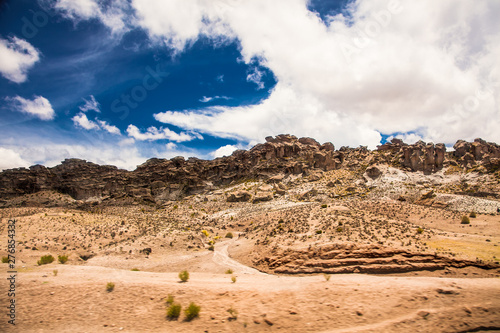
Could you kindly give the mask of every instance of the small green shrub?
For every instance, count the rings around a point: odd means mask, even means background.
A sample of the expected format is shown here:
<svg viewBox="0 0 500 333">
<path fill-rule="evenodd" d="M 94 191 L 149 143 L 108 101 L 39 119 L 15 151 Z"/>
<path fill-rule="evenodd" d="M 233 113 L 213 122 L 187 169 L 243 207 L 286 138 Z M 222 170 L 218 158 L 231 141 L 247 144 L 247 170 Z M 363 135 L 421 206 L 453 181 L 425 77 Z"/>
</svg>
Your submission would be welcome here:
<svg viewBox="0 0 500 333">
<path fill-rule="evenodd" d="M 322 230 L 318 230 L 317 229 L 316 234 L 322 234 Z"/>
<path fill-rule="evenodd" d="M 61 255 L 57 257 L 59 258 L 58 259 L 59 263 L 64 264 L 68 261 L 68 256 L 66 255 Z"/>
<path fill-rule="evenodd" d="M 464 215 L 463 217 L 462 215 L 461 224 L 470 224 L 470 220 L 468 216 Z"/>
<path fill-rule="evenodd" d="M 58 272 L 58 270 L 56 269 L 54 270 L 53 271 L 53 275 L 56 276 L 57 276 Z"/>
<path fill-rule="evenodd" d="M 329 274 L 324 273 L 323 275 L 326 281 L 329 281 L 331 277 Z"/>
<path fill-rule="evenodd" d="M 8 263 L 9 262 L 9 258 L 7 257 L 2 257 L 2 263 Z"/>
<path fill-rule="evenodd" d="M 199 316 L 199 313 L 201 309 L 201 307 L 196 305 L 195 303 L 191 302 L 188 307 L 189 308 L 186 308 L 184 312 L 186 316 L 186 320 L 189 321 Z"/>
<path fill-rule="evenodd" d="M 114 290 L 115 286 L 116 285 L 112 282 L 108 282 L 106 286 L 106 291 L 108 292 L 112 292 Z"/>
<path fill-rule="evenodd" d="M 420 234 L 422 234 L 424 230 L 423 228 L 419 227 L 417 229 L 417 233 Z"/>
<path fill-rule="evenodd" d="M 476 212 L 472 211 L 469 215 L 469 217 L 474 218 L 476 218 L 477 217 Z"/>
<path fill-rule="evenodd" d="M 209 251 L 214 251 L 214 245 L 210 245 L 208 248 Z"/>
<path fill-rule="evenodd" d="M 327 204 L 322 204 L 321 207 L 323 209 L 328 207 Z"/>
<path fill-rule="evenodd" d="M 336 231 L 338 232 L 342 232 L 343 230 L 343 228 L 339 226 L 340 227 L 337 227 Z"/>
<path fill-rule="evenodd" d="M 187 282 L 189 278 L 189 272 L 186 270 L 182 271 L 178 274 L 179 278 L 182 282 Z"/>
<path fill-rule="evenodd" d="M 207 230 L 202 230 L 201 232 L 207 237 L 209 237 L 210 234 L 209 233 Z"/>
<path fill-rule="evenodd" d="M 169 294 L 165 302 L 166 302 L 167 305 L 170 305 L 174 303 L 174 296 Z"/>
<path fill-rule="evenodd" d="M 176 320 L 179 318 L 181 311 L 181 305 L 177 303 L 172 303 L 167 309 L 167 313 L 166 315 L 169 320 Z"/>
<path fill-rule="evenodd" d="M 237 279 L 235 276 L 232 276 L 231 279 L 232 283 L 235 283 Z"/>
<path fill-rule="evenodd" d="M 133 268 L 133 269 L 130 270 L 132 271 L 141 271 L 137 268 Z"/>
<path fill-rule="evenodd" d="M 226 274 L 232 274 L 233 272 L 233 270 L 229 269 L 227 269 L 225 273 Z"/>
<path fill-rule="evenodd" d="M 229 238 L 232 239 L 233 238 L 233 234 L 230 232 L 228 232 L 225 236 L 225 238 Z"/>
<path fill-rule="evenodd" d="M 51 255 L 44 255 L 46 256 L 42 256 L 40 260 L 37 261 L 37 264 L 40 265 L 49 264 L 53 262 L 55 260 L 53 256 Z"/>
</svg>

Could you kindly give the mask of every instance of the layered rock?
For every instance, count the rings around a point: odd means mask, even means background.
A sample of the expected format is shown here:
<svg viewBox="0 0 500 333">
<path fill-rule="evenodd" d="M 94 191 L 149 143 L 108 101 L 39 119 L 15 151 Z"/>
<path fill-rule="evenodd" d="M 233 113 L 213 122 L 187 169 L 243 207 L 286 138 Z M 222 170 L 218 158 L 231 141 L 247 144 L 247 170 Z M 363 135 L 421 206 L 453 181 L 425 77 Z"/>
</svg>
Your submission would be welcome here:
<svg viewBox="0 0 500 333">
<path fill-rule="evenodd" d="M 486 269 L 498 270 L 498 266 L 472 261 L 454 259 L 430 253 L 421 253 L 375 245 L 364 245 L 353 243 L 338 243 L 300 249 L 291 249 L 275 248 L 269 254 L 254 261 L 255 266 L 262 271 L 285 274 L 307 274 L 328 273 L 332 274 L 345 273 L 397 273 L 426 270 L 430 271 L 444 269 L 448 267 L 462 268 L 471 266 Z"/>
</svg>

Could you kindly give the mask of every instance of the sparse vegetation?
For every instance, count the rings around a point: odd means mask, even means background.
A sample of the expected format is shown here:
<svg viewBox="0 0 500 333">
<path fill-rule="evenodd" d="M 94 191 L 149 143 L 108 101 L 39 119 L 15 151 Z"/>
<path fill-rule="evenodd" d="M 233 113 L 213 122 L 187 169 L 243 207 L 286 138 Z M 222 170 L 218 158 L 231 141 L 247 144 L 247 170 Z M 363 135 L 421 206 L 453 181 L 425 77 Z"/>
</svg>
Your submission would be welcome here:
<svg viewBox="0 0 500 333">
<path fill-rule="evenodd" d="M 56 269 L 53 270 L 53 275 L 56 276 L 58 275 L 58 270 Z"/>
<path fill-rule="evenodd" d="M 59 255 L 58 258 L 59 263 L 64 264 L 68 261 L 68 256 L 66 255 Z"/>
<path fill-rule="evenodd" d="M 326 281 L 329 281 L 331 277 L 329 274 L 324 273 L 323 275 Z"/>
<path fill-rule="evenodd" d="M 184 312 L 186 317 L 187 322 L 188 321 L 190 321 L 199 316 L 199 313 L 201 309 L 201 307 L 192 302 L 191 302 Z"/>
<path fill-rule="evenodd" d="M 232 239 L 233 238 L 233 234 L 231 232 L 227 232 L 229 233 L 226 233 L 225 238 L 229 238 Z"/>
<path fill-rule="evenodd" d="M 233 272 L 233 270 L 231 269 L 227 269 L 225 273 L 226 274 L 232 274 Z"/>
<path fill-rule="evenodd" d="M 476 218 L 477 216 L 475 212 L 473 210 L 469 215 L 470 218 Z"/>
<path fill-rule="evenodd" d="M 464 215 L 463 217 L 462 215 L 461 224 L 470 224 L 470 218 L 468 216 Z"/>
<path fill-rule="evenodd" d="M 141 271 L 137 268 L 133 268 L 133 269 L 130 270 L 132 271 Z"/>
<path fill-rule="evenodd" d="M 170 305 L 174 303 L 174 296 L 169 294 L 166 299 L 165 301 L 167 305 Z"/>
<path fill-rule="evenodd" d="M 231 279 L 232 283 L 235 283 L 237 279 L 236 276 L 232 276 Z"/>
<path fill-rule="evenodd" d="M 114 290 L 115 286 L 116 285 L 112 282 L 108 282 L 106 286 L 106 291 L 108 292 L 112 292 Z"/>
<path fill-rule="evenodd" d="M 52 263 L 55 260 L 53 256 L 51 255 L 43 255 L 37 262 L 38 265 L 43 265 Z"/>
<path fill-rule="evenodd" d="M 327 204 L 322 204 L 321 207 L 323 209 L 328 207 Z"/>
<path fill-rule="evenodd" d="M 417 229 L 417 233 L 420 234 L 422 234 L 424 230 L 423 228 L 419 227 Z"/>
<path fill-rule="evenodd" d="M 182 283 L 183 282 L 187 282 L 189 278 L 189 272 L 186 270 L 184 270 L 180 272 L 178 276 Z"/>
<path fill-rule="evenodd" d="M 230 307 L 227 311 L 230 315 L 231 316 L 227 319 L 231 321 L 232 320 L 237 320 L 238 313 L 237 310 L 233 309 L 233 307 Z"/>
<path fill-rule="evenodd" d="M 2 259 L 2 263 L 8 263 L 9 262 L 9 258 L 7 256 L 3 256 Z"/>
<path fill-rule="evenodd" d="M 181 311 L 182 308 L 180 304 L 172 302 L 167 309 L 166 315 L 169 320 L 176 320 L 179 318 Z"/>
</svg>

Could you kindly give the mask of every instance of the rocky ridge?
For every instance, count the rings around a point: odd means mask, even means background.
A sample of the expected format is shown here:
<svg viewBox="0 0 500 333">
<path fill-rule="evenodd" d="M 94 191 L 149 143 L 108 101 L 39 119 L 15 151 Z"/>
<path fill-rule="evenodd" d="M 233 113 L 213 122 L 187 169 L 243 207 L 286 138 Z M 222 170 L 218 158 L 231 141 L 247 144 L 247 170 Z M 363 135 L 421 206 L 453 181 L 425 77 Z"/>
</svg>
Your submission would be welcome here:
<svg viewBox="0 0 500 333">
<path fill-rule="evenodd" d="M 172 200 L 176 200 L 188 195 L 217 189 L 222 186 L 250 179 L 259 179 L 276 184 L 275 191 L 282 191 L 281 180 L 288 175 L 303 175 L 312 181 L 321 177 L 321 172 L 342 169 L 366 171 L 371 178 L 376 178 L 379 173 L 375 165 L 385 164 L 410 171 L 420 171 L 429 174 L 450 166 L 475 170 L 479 172 L 496 172 L 500 167 L 500 146 L 478 139 L 471 143 L 460 140 L 454 145 L 455 151 L 447 153 L 444 144 L 427 143 L 420 141 L 414 144 L 406 144 L 396 138 L 372 151 L 362 146 L 357 148 L 341 147 L 338 151 L 330 141 L 322 144 L 311 138 L 298 138 L 292 135 L 279 135 L 275 137 L 267 137 L 265 143 L 258 144 L 249 150 L 237 150 L 230 156 L 208 160 L 193 158 L 176 157 L 169 160 L 165 159 L 152 158 L 132 171 L 123 170 L 113 166 L 101 165 L 78 159 L 68 159 L 51 169 L 37 164 L 31 167 L 6 170 L 0 173 L 0 198 L 3 202 L 14 197 L 46 191 L 53 191 L 69 195 L 75 200 L 100 202 L 109 199 L 130 199 L 157 204 Z M 269 199 L 269 193 L 261 193 L 258 200 L 265 201 Z M 236 197 L 229 200 L 242 201 Z M 244 199 L 248 196 L 242 193 Z"/>
</svg>

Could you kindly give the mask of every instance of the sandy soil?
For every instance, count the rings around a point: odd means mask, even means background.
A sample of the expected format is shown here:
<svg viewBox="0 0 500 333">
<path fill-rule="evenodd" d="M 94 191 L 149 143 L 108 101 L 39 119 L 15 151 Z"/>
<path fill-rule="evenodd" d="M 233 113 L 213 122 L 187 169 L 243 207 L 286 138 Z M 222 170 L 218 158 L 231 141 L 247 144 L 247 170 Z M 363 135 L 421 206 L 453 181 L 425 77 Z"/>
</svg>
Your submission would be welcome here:
<svg viewBox="0 0 500 333">
<path fill-rule="evenodd" d="M 95 266 L 49 264 L 19 271 L 17 323 L 15 330 L 3 321 L 0 327 L 5 332 L 245 332 L 400 332 L 406 330 L 417 332 L 471 332 L 481 330 L 500 329 L 500 280 L 496 278 L 469 279 L 459 278 L 374 276 L 355 274 L 334 275 L 327 281 L 323 275 L 303 276 L 279 276 L 264 274 L 237 263 L 226 257 L 227 244 L 221 243 L 212 255 L 198 257 L 198 262 L 209 261 L 216 271 L 218 266 L 233 269 L 233 274 L 192 271 L 188 282 L 180 283 L 176 273 L 134 271 Z M 201 306 L 200 317 L 190 322 L 165 320 L 165 298 L 171 294 L 184 307 L 193 301 Z M 112 292 L 105 291 L 106 283 L 112 281 L 117 285 Z M 228 311 L 231 307 L 238 312 L 237 319 L 231 320 Z M 231 275 L 237 277 L 235 284 L 230 280 Z M 2 274 L 6 276 L 6 270 L 2 266 Z M 7 287 L 2 279 L 2 290 Z"/>
<path fill-rule="evenodd" d="M 287 181 L 285 195 L 276 195 L 272 201 L 258 203 L 225 201 L 228 194 L 241 189 L 256 193 L 267 186 L 261 182 L 247 182 L 160 206 L 135 205 L 117 206 L 96 205 L 87 210 L 42 207 L 61 195 L 50 193 L 30 196 L 30 200 L 45 200 L 36 207 L 0 208 L 0 256 L 7 254 L 7 220 L 16 217 L 16 271 L 16 327 L 7 324 L 8 263 L 0 265 L 0 332 L 374 332 L 500 332 L 500 216 L 495 213 L 500 201 L 490 198 L 477 198 L 449 193 L 457 180 L 439 175 L 428 177 L 388 169 L 380 179 L 361 186 L 359 176 L 343 169 L 325 173 L 320 180 L 313 182 L 295 176 Z M 353 244 L 356 265 L 363 265 L 392 251 L 407 251 L 392 261 L 393 265 L 408 265 L 411 269 L 402 273 L 390 270 L 385 274 L 301 274 L 314 263 L 316 268 L 345 264 L 345 260 L 315 252 L 328 244 Z M 299 274 L 291 275 L 277 274 L 262 259 L 280 252 L 306 251 L 293 262 Z M 178 320 L 166 319 L 166 299 L 170 294 L 185 310 L 191 301 L 202 307 L 199 317 L 187 322 L 183 312 Z M 468 261 L 461 269 L 449 264 L 430 271 L 418 262 L 423 258 L 446 258 L 458 264 Z M 416 204 L 417 198 L 430 190 L 435 190 L 437 199 L 452 202 L 447 207 L 436 207 Z M 56 261 L 46 265 L 37 265 L 40 256 L 52 254 Z M 189 270 L 189 281 L 181 284 L 177 273 Z M 477 212 L 468 225 L 461 223 L 462 215 Z M 66 264 L 57 263 L 61 254 L 70 258 Z M 116 284 L 113 291 L 106 291 L 108 281 Z M 407 201 L 398 200 L 405 194 Z M 476 179 L 468 175 L 469 183 Z M 375 245 L 373 252 L 365 251 Z"/>
</svg>

